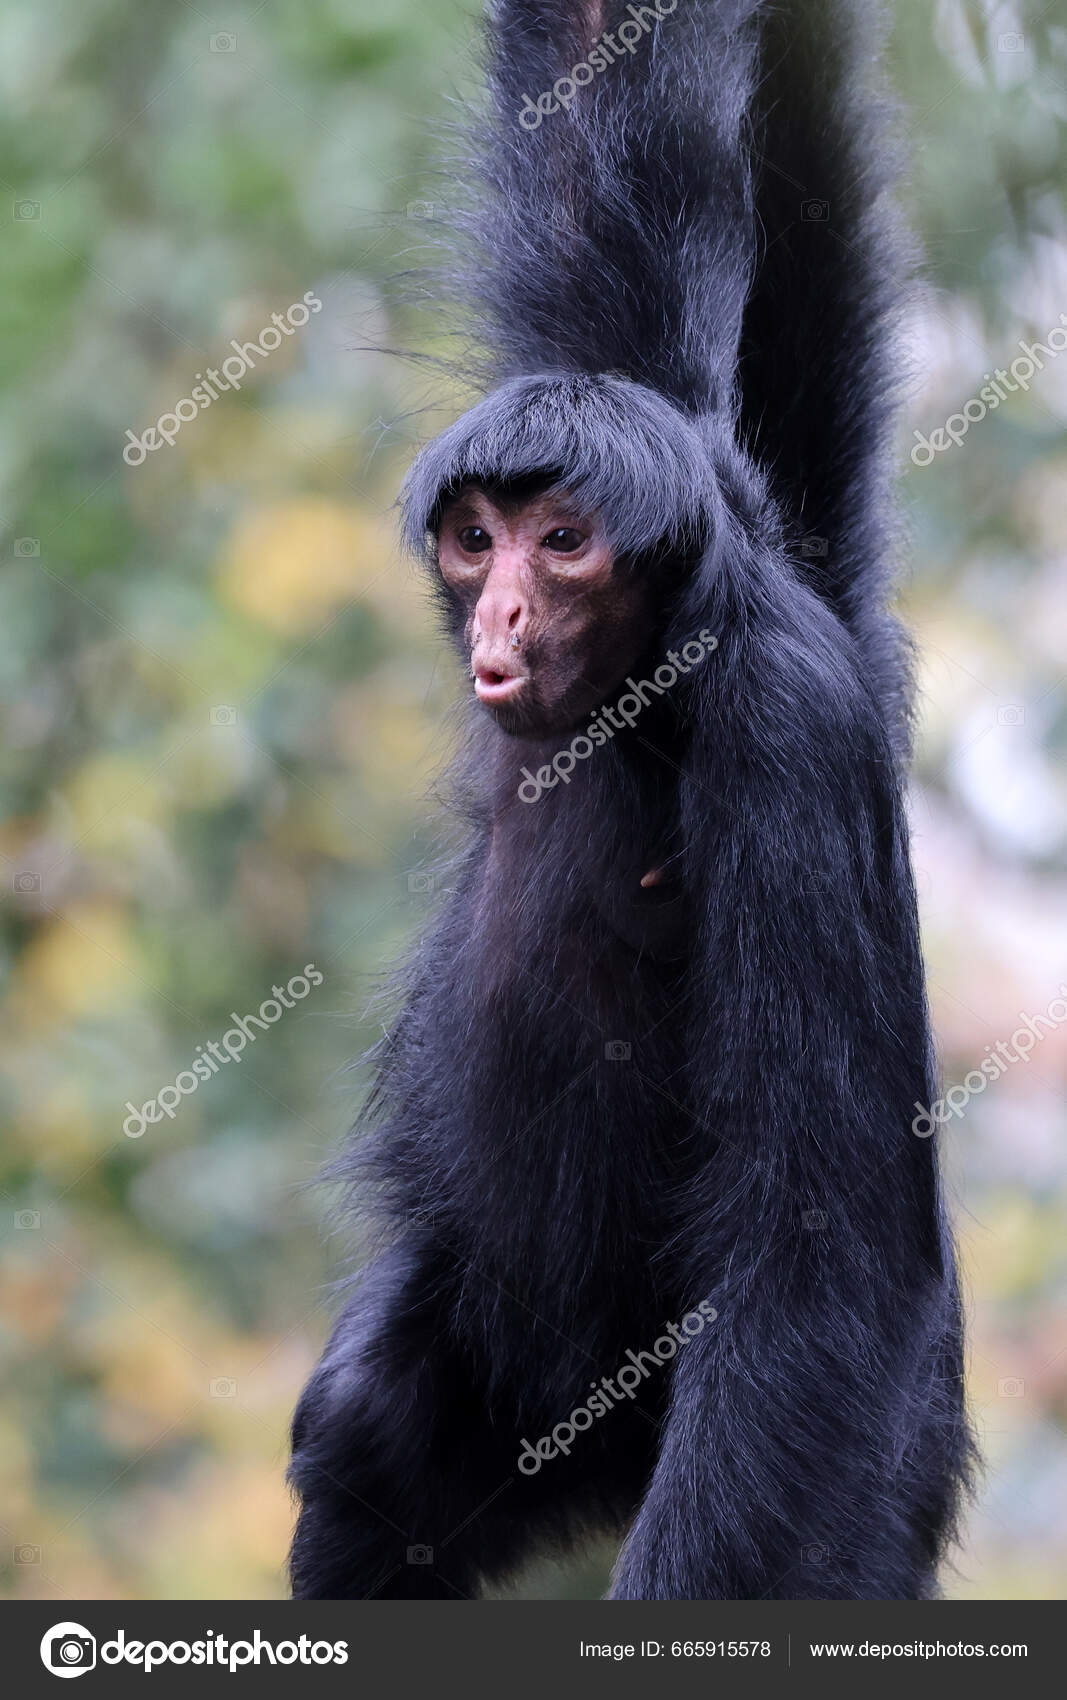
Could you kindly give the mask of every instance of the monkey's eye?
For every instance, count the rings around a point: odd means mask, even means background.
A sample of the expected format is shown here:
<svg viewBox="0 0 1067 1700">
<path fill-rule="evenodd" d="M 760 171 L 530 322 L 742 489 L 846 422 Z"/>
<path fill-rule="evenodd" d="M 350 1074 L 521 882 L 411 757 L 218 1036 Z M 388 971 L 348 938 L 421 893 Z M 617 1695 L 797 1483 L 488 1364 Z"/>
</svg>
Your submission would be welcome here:
<svg viewBox="0 0 1067 1700">
<path fill-rule="evenodd" d="M 576 552 L 586 540 L 585 535 L 575 528 L 562 527 L 550 531 L 541 541 L 543 547 L 556 554 L 571 554 Z"/>
<path fill-rule="evenodd" d="M 473 525 L 462 528 L 458 533 L 457 540 L 464 552 L 470 554 L 480 554 L 485 552 L 491 547 L 492 541 L 488 533 L 480 526 Z"/>
</svg>

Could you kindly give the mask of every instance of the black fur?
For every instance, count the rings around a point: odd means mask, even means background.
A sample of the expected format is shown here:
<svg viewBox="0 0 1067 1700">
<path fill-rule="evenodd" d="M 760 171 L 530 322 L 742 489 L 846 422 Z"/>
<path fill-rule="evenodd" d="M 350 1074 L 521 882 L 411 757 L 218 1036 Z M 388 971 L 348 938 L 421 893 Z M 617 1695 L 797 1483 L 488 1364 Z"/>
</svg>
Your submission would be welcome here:
<svg viewBox="0 0 1067 1700">
<path fill-rule="evenodd" d="M 466 1597 L 509 1575 L 529 1553 L 595 1529 L 626 1530 L 614 1598 L 930 1597 L 969 1465 L 956 1279 L 933 1146 L 910 1131 L 917 1107 L 936 1096 L 899 770 L 908 692 L 902 645 L 884 607 L 888 527 L 884 332 L 894 306 L 894 243 L 870 202 L 881 143 L 852 87 L 854 7 L 845 0 L 688 0 L 536 130 L 516 118 L 627 11 L 555 0 L 499 0 L 492 13 L 493 119 L 479 130 L 480 196 L 463 288 L 486 335 L 493 394 L 420 456 L 405 491 L 408 540 L 429 555 L 440 498 L 467 478 L 559 480 L 603 507 L 616 547 L 662 575 L 661 609 L 636 678 L 705 630 L 719 647 L 531 807 L 517 790 L 560 746 L 510 738 L 473 712 L 456 797 L 469 829 L 447 902 L 416 956 L 351 1168 L 354 1185 L 379 1199 L 387 1242 L 361 1276 L 295 1417 L 292 1479 L 303 1502 L 291 1562 L 298 1597 Z M 517 1457 L 701 1302 L 718 1317 L 532 1476 Z M 845 227 L 803 231 L 770 164 L 777 156 Z M 825 555 L 797 551 L 809 530 L 828 540 Z M 671 877 L 646 891 L 639 878 L 654 866 Z"/>
</svg>

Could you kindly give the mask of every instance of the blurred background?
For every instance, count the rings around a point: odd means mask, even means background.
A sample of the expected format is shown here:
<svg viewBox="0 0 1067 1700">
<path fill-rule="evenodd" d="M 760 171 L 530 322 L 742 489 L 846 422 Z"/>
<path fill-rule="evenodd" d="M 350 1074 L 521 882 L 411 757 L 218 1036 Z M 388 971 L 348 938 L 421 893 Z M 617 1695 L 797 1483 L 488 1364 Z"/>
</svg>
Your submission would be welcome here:
<svg viewBox="0 0 1067 1700">
<path fill-rule="evenodd" d="M 0 14 L 0 716 L 0 1586 L 12 1598 L 280 1597 L 291 1511 L 284 1481 L 287 1418 L 323 1337 L 344 1248 L 324 1231 L 325 1193 L 310 1184 L 352 1117 L 365 1077 L 348 1066 L 379 1032 L 371 1005 L 381 977 L 433 904 L 434 799 L 457 670 L 439 655 L 420 585 L 396 552 L 391 506 L 414 442 L 459 403 L 431 374 L 360 345 L 433 347 L 435 326 L 397 308 L 387 280 L 422 257 L 439 189 L 430 171 L 432 128 L 471 82 L 472 0 L 4 0 Z M 1067 359 L 1047 339 L 1067 321 L 1067 4 L 897 0 L 892 61 L 913 154 L 905 201 L 925 251 L 927 284 L 909 319 L 901 465 L 908 571 L 902 594 L 924 658 L 914 828 L 932 991 L 946 1083 L 960 1083 L 1067 983 Z M 947 1591 L 960 1597 L 1062 1597 L 1067 1590 L 1067 1022 L 1044 1021 L 1031 1051 L 950 1117 L 944 1138 L 971 1313 L 971 1393 L 988 1471 Z M 308 292 L 322 306 L 138 463 L 134 440 Z M 232 1061 L 183 1072 L 310 963 L 323 980 L 278 1008 Z M 524 1578 L 526 1597 L 599 1594 L 610 1554 Z M 920 448 L 1000 367 L 1015 385 L 943 449 Z M 175 1112 L 148 1126 L 136 1112 L 184 1074 Z"/>
</svg>

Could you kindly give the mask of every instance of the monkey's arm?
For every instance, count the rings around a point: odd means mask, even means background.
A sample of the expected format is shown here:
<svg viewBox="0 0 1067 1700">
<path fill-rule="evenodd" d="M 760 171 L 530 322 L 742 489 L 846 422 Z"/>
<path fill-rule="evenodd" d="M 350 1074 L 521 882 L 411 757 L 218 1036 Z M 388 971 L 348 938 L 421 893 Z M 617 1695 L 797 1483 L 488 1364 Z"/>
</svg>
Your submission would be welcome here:
<svg viewBox="0 0 1067 1700">
<path fill-rule="evenodd" d="M 695 413 L 729 405 L 734 387 L 737 348 L 757 239 L 751 208 L 751 162 L 745 139 L 757 50 L 754 23 L 759 0 L 684 0 L 665 10 L 619 0 L 499 0 L 490 9 L 491 108 L 487 119 L 474 125 L 475 205 L 455 215 L 461 257 L 455 270 L 456 294 L 489 345 L 492 380 L 542 371 L 612 373 L 640 380 Z"/>
<path fill-rule="evenodd" d="M 956 1388 L 946 1388 L 944 1434 L 932 1441 L 923 1424 L 936 1360 L 956 1305 L 931 1144 L 911 1131 L 917 1105 L 930 1102 L 929 1038 L 903 807 L 885 730 L 857 667 L 854 643 L 837 620 L 771 556 L 732 536 L 711 572 L 719 649 L 701 673 L 683 802 L 691 885 L 704 893 L 687 1103 L 695 1139 L 708 1155 L 694 1164 L 677 1233 L 684 1293 L 713 1302 L 720 1319 L 679 1352 L 660 1460 L 617 1571 L 616 1597 L 904 1597 L 925 1591 L 943 1526 L 927 1529 L 928 1547 L 900 1538 L 901 1508 L 926 1490 L 917 1461 L 923 1448 L 940 1447 L 929 1480 L 955 1482 L 962 1469 Z"/>
</svg>

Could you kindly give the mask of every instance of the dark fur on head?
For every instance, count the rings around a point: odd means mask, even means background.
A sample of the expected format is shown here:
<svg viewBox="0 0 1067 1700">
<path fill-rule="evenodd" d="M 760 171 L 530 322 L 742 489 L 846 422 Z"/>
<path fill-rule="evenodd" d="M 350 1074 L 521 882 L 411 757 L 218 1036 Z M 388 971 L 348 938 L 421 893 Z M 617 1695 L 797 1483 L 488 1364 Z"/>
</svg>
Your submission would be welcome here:
<svg viewBox="0 0 1067 1700">
<path fill-rule="evenodd" d="M 447 879 L 448 897 L 408 968 L 404 1006 L 380 1052 L 377 1085 L 346 1166 L 357 1199 L 378 1202 L 387 1243 L 360 1278 L 296 1413 L 292 1476 L 303 1503 L 291 1561 L 298 1596 L 461 1598 L 510 1575 L 529 1552 L 600 1529 L 625 1532 L 615 1598 L 930 1597 L 970 1467 L 957 1284 L 933 1141 L 915 1136 L 911 1121 L 936 1095 L 899 761 L 909 686 L 901 646 L 884 604 L 887 549 L 885 327 L 895 297 L 892 232 L 868 198 L 880 134 L 848 86 L 856 73 L 854 0 L 687 0 L 536 129 L 517 117 L 627 14 L 621 5 L 499 0 L 491 9 L 492 114 L 477 124 L 481 200 L 463 228 L 475 245 L 461 285 L 487 343 L 491 395 L 422 454 L 405 491 L 408 540 L 426 558 L 442 498 L 464 483 L 544 475 L 598 503 L 622 549 L 680 541 L 635 683 L 702 631 L 718 644 L 566 773 L 556 744 L 508 736 L 480 711 L 472 715 L 456 786 L 468 837 Z M 517 1463 L 521 1443 L 552 1435 L 610 1377 L 703 1303 L 717 1318 L 532 1472 Z M 780 174 L 796 170 L 799 192 L 832 202 L 817 240 L 790 222 Z M 796 545 L 814 515 L 828 552 L 805 557 Z"/>
<path fill-rule="evenodd" d="M 424 553 L 428 534 L 436 532 L 443 501 L 469 483 L 505 485 L 539 476 L 549 484 L 560 484 L 586 510 L 600 512 L 618 554 L 645 555 L 662 543 L 689 548 L 694 538 L 705 534 L 715 502 L 715 485 L 705 437 L 695 423 L 656 392 L 609 375 L 553 374 L 512 379 L 496 390 L 433 441 L 417 458 L 406 482 L 402 500 L 405 537 L 414 553 Z"/>
</svg>

